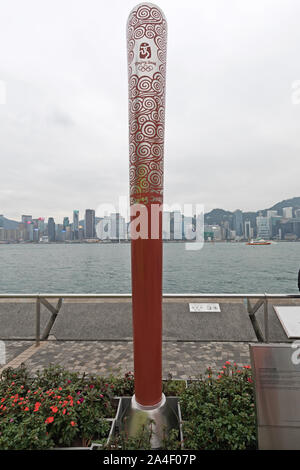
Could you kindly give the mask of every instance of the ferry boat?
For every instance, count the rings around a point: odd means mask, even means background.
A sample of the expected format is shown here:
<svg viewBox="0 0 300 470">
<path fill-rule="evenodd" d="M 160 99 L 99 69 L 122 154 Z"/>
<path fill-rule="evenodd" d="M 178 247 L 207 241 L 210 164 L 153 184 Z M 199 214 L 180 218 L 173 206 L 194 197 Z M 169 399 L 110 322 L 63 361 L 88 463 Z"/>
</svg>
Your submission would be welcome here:
<svg viewBox="0 0 300 470">
<path fill-rule="evenodd" d="M 271 245 L 271 242 L 270 241 L 266 241 L 262 239 L 255 240 L 251 239 L 253 240 L 247 242 L 246 245 L 254 246 L 267 245 Z"/>
</svg>

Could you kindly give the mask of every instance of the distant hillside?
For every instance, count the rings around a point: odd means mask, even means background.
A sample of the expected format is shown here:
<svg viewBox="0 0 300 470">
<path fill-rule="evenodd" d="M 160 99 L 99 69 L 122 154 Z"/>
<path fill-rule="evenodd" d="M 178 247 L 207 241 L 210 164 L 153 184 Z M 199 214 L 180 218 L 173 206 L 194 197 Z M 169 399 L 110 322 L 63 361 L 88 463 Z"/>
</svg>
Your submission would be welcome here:
<svg viewBox="0 0 300 470">
<path fill-rule="evenodd" d="M 2 226 L 4 229 L 9 230 L 17 229 L 18 227 L 19 222 L 12 220 L 5 218 L 7 217 L 1 216 L 0 217 L 0 227 Z"/>
<path fill-rule="evenodd" d="M 300 197 L 293 197 L 295 198 L 288 199 L 280 202 L 276 204 L 269 209 L 267 209 L 262 211 L 264 215 L 266 214 L 267 210 L 277 210 L 280 216 L 281 214 L 282 216 L 282 209 L 285 207 L 292 207 L 295 209 L 300 209 Z"/>
<path fill-rule="evenodd" d="M 271 207 L 267 209 L 258 210 L 257 212 L 243 212 L 243 216 L 244 220 L 250 220 L 254 227 L 256 216 L 260 213 L 265 216 L 268 210 L 277 210 L 279 215 L 282 215 L 282 209 L 285 207 L 292 207 L 295 209 L 300 209 L 300 197 L 294 197 L 277 203 Z M 205 223 L 211 225 L 219 225 L 224 220 L 229 220 L 233 216 L 233 212 L 222 210 L 224 209 L 214 209 L 205 215 Z"/>
<path fill-rule="evenodd" d="M 205 218 L 205 223 L 209 225 L 221 225 L 222 222 L 229 219 L 233 214 L 232 212 L 223 210 L 224 209 L 213 209 L 213 210 L 206 214 L 205 213 L 204 220 Z"/>
</svg>

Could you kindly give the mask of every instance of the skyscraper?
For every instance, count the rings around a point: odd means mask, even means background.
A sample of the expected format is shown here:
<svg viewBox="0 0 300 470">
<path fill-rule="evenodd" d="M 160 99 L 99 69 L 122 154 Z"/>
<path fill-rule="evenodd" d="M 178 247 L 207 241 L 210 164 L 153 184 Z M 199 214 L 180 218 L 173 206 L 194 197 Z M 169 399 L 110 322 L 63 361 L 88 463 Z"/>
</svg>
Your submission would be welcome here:
<svg viewBox="0 0 300 470">
<path fill-rule="evenodd" d="M 250 220 L 246 220 L 244 226 L 244 235 L 247 240 L 248 240 L 253 237 L 253 229 L 251 228 L 251 224 Z"/>
<path fill-rule="evenodd" d="M 22 223 L 26 223 L 25 224 L 32 221 L 32 216 L 30 215 L 22 215 Z"/>
<path fill-rule="evenodd" d="M 234 213 L 233 226 L 236 233 L 236 236 L 240 237 L 243 236 L 243 212 L 240 210 L 236 210 Z"/>
<path fill-rule="evenodd" d="M 283 213 L 283 217 L 286 218 L 293 218 L 293 207 L 286 207 L 282 209 Z"/>
<path fill-rule="evenodd" d="M 70 225 L 69 218 L 70 217 L 64 217 L 63 222 L 63 226 L 66 231 L 66 228 Z"/>
<path fill-rule="evenodd" d="M 95 238 L 95 210 L 90 209 L 86 209 L 85 214 L 85 237 L 86 239 Z"/>
<path fill-rule="evenodd" d="M 48 217 L 48 238 L 49 242 L 54 242 L 56 239 L 56 229 L 54 220 L 51 216 L 49 219 Z"/>
<path fill-rule="evenodd" d="M 79 238 L 79 212 L 78 210 L 74 210 L 73 213 L 73 224 L 74 240 L 78 240 Z"/>
<path fill-rule="evenodd" d="M 268 239 L 270 238 L 270 230 L 269 219 L 268 217 L 258 216 L 256 217 L 257 229 L 257 235 L 259 238 Z"/>
</svg>

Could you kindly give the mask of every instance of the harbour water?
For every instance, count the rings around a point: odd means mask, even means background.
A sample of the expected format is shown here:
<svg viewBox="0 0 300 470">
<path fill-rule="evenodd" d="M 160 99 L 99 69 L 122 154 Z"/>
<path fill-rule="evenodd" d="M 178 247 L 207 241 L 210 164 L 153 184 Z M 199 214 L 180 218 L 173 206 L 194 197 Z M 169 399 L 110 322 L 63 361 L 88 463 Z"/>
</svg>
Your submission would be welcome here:
<svg viewBox="0 0 300 470">
<path fill-rule="evenodd" d="M 249 247 L 242 243 L 206 243 L 201 251 L 186 251 L 184 243 L 164 243 L 164 293 L 298 293 L 297 278 L 300 265 L 300 243 L 281 242 L 266 246 Z M 127 293 L 131 292 L 130 275 L 130 244 L 102 244 L 22 244 L 0 245 L 0 293 Z"/>
</svg>

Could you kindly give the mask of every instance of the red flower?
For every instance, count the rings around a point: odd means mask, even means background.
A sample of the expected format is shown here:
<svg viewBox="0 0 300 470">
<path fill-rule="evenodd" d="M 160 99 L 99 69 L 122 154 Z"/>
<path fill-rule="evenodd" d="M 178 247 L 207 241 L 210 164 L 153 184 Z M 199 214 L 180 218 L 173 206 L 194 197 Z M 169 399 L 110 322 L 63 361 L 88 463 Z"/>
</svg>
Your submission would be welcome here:
<svg viewBox="0 0 300 470">
<path fill-rule="evenodd" d="M 54 417 L 48 417 L 45 421 L 46 424 L 51 423 L 54 421 Z"/>
<path fill-rule="evenodd" d="M 91 389 L 95 388 L 94 387 L 93 383 L 92 385 L 91 383 L 89 387 L 91 388 L 89 389 Z"/>
<path fill-rule="evenodd" d="M 72 427 L 76 426 L 76 423 L 73 421 L 70 422 L 70 423 Z"/>
<path fill-rule="evenodd" d="M 249 383 L 252 383 L 252 379 L 250 378 L 247 379 Z"/>
<path fill-rule="evenodd" d="M 25 406 L 24 411 L 29 411 L 29 409 L 30 408 L 26 407 Z"/>
<path fill-rule="evenodd" d="M 39 410 L 39 409 L 41 405 L 41 403 L 40 402 L 36 402 L 35 405 L 34 412 L 40 411 Z"/>
<path fill-rule="evenodd" d="M 53 413 L 54 413 L 58 412 L 58 408 L 55 406 L 51 406 L 53 407 L 50 407 Z"/>
<path fill-rule="evenodd" d="M 66 412 L 66 409 L 65 410 L 64 408 L 62 412 L 64 416 Z"/>
</svg>

